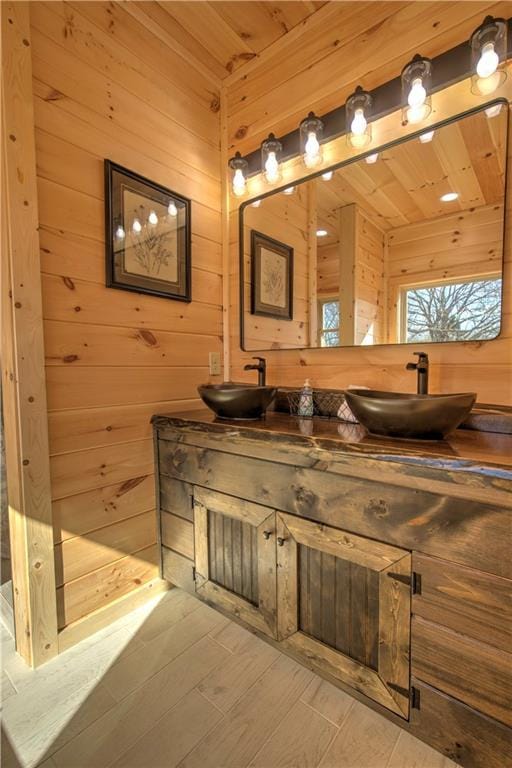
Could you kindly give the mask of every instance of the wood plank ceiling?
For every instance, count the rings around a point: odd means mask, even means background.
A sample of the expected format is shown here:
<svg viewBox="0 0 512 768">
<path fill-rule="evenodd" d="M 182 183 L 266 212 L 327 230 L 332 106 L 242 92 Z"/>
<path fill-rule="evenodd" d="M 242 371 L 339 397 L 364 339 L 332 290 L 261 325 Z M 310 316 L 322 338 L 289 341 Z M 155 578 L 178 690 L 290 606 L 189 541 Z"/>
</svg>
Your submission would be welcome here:
<svg viewBox="0 0 512 768">
<path fill-rule="evenodd" d="M 225 78 L 245 63 L 257 57 L 262 51 L 301 23 L 325 4 L 322 0 L 292 0 L 281 2 L 239 2 L 234 1 L 196 2 L 164 1 L 158 2 L 152 1 L 136 3 L 163 31 L 168 33 L 193 57 L 220 79 Z"/>
<path fill-rule="evenodd" d="M 319 180 L 317 187 L 319 225 L 330 233 L 321 244 L 336 242 L 334 235 L 338 208 L 356 202 L 382 230 L 387 230 L 418 221 L 434 219 L 440 216 L 486 205 L 502 203 L 504 191 L 506 124 L 505 115 L 489 118 L 482 112 L 446 126 L 436 132 L 431 143 L 422 144 L 417 138 L 386 150 L 380 154 L 376 163 L 368 164 L 362 160 L 339 169 L 330 181 Z M 440 202 L 440 196 L 448 192 L 457 192 L 458 198 L 452 202 Z"/>
</svg>

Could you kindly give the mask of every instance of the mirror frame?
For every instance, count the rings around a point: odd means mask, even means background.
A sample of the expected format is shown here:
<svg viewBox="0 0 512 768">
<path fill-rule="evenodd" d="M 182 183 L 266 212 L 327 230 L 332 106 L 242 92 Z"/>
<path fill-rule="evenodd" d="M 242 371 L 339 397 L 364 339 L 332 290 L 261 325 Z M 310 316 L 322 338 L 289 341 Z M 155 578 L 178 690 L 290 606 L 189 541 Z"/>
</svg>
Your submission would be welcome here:
<svg viewBox="0 0 512 768">
<path fill-rule="evenodd" d="M 399 342 L 382 344 L 362 345 L 342 345 L 330 347 L 299 347 L 274 349 L 270 348 L 247 349 L 244 344 L 245 324 L 244 320 L 245 306 L 244 272 L 244 210 L 256 200 L 261 200 L 280 193 L 292 184 L 296 186 L 320 177 L 328 171 L 336 171 L 357 162 L 374 153 L 381 152 L 419 137 L 425 130 L 437 130 L 467 117 L 481 112 L 493 105 L 502 104 L 506 110 L 505 164 L 504 185 L 504 206 L 501 262 L 503 275 L 505 248 L 508 172 L 510 106 L 508 100 L 504 97 L 499 97 L 488 102 L 418 130 L 408 135 L 369 149 L 365 152 L 297 179 L 284 184 L 243 202 L 239 207 L 238 235 L 239 239 L 239 339 L 240 349 L 245 352 L 294 352 L 311 349 L 333 350 L 361 348 L 370 349 L 374 347 L 412 346 L 414 342 Z M 502 335 L 504 309 L 502 300 L 500 316 L 500 325 L 498 334 L 491 339 L 459 341 L 425 342 L 420 343 L 430 345 L 451 344 L 466 344 L 495 341 Z"/>
</svg>

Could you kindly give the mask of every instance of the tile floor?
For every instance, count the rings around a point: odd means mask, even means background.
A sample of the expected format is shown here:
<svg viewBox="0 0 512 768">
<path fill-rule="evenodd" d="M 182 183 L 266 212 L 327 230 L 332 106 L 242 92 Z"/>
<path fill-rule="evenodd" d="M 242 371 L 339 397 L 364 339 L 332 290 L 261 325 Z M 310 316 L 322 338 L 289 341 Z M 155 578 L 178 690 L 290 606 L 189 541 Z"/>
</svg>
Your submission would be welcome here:
<svg viewBox="0 0 512 768">
<path fill-rule="evenodd" d="M 186 593 L 174 588 L 33 672 L 15 655 L 12 637 L 2 630 L 2 768 L 240 768 L 456 768 L 455 764 Z"/>
</svg>

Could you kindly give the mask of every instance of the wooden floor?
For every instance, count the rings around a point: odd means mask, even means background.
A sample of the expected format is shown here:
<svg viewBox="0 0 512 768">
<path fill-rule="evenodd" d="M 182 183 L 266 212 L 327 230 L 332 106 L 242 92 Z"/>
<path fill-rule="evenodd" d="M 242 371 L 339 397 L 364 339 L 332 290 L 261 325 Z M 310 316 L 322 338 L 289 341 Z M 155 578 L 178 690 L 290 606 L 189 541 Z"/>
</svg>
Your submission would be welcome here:
<svg viewBox="0 0 512 768">
<path fill-rule="evenodd" d="M 174 589 L 33 672 L 15 655 L 11 636 L 2 633 L 3 672 L 2 677 L 2 768 L 37 766 L 44 768 L 235 768 L 315 768 L 455 768 L 455 764 L 235 624 L 180 590 Z"/>
</svg>

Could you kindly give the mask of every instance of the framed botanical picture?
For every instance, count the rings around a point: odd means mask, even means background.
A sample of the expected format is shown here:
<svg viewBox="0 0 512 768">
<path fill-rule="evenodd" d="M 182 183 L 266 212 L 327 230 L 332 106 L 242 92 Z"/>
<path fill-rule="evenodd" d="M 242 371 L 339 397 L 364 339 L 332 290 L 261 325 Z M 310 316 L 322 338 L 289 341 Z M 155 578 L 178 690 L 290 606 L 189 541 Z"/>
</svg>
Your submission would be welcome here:
<svg viewBox="0 0 512 768">
<path fill-rule="evenodd" d="M 150 294 L 187 302 L 191 301 L 191 201 L 186 198 L 106 159 L 105 166 L 106 258 L 106 285 L 110 287 Z"/>
<path fill-rule="evenodd" d="M 289 320 L 293 320 L 293 261 L 294 255 L 293 248 L 255 230 L 251 230 L 251 313 L 275 318 Z"/>
</svg>

